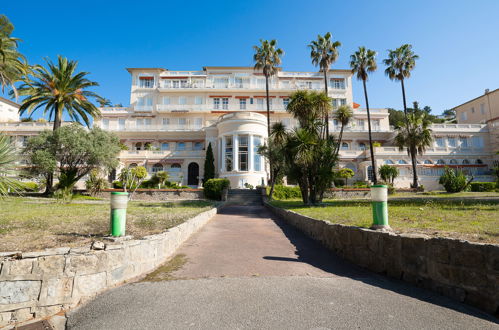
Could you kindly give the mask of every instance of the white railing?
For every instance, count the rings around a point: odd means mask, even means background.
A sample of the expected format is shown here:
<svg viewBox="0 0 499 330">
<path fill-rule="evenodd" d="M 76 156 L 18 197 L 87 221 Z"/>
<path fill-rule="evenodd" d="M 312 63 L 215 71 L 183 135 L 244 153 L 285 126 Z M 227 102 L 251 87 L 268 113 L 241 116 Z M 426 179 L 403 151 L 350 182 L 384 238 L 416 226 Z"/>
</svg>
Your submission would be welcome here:
<svg viewBox="0 0 499 330">
<path fill-rule="evenodd" d="M 199 130 L 205 127 L 201 124 L 188 123 L 184 125 L 143 125 L 129 125 L 114 127 L 105 128 L 106 130 L 115 131 L 143 132 L 152 131 L 184 131 Z"/>
<path fill-rule="evenodd" d="M 431 127 L 434 130 L 466 130 L 464 131 L 470 130 L 475 131 L 484 129 L 488 126 L 485 124 L 432 124 Z"/>
<path fill-rule="evenodd" d="M 159 157 L 163 158 L 164 157 L 180 157 L 178 158 L 187 157 L 197 156 L 204 155 L 205 150 L 199 150 L 132 150 L 122 151 L 119 157 L 120 159 L 127 158 L 152 158 L 154 159 Z"/>
<path fill-rule="evenodd" d="M 207 104 L 185 104 L 181 105 L 167 104 L 158 104 L 156 107 L 157 111 L 163 112 L 188 111 L 200 111 L 209 110 L 209 108 Z"/>
<path fill-rule="evenodd" d="M 100 107 L 100 110 L 105 112 L 108 111 L 115 112 L 122 111 L 126 112 L 130 109 L 127 107 Z"/>
<path fill-rule="evenodd" d="M 484 148 L 477 147 L 473 148 L 472 147 L 456 148 L 435 147 L 433 148 L 427 148 L 424 154 L 454 155 L 457 154 L 466 155 L 471 153 L 478 154 L 488 154 Z M 401 152 L 398 147 L 375 147 L 375 153 L 381 155 L 386 154 L 384 155 L 397 154 L 402 154 L 407 155 L 407 150 L 405 147 Z"/>
<path fill-rule="evenodd" d="M 154 108 L 154 106 L 150 105 L 135 105 L 134 108 L 135 111 L 146 112 L 152 112 Z"/>
</svg>

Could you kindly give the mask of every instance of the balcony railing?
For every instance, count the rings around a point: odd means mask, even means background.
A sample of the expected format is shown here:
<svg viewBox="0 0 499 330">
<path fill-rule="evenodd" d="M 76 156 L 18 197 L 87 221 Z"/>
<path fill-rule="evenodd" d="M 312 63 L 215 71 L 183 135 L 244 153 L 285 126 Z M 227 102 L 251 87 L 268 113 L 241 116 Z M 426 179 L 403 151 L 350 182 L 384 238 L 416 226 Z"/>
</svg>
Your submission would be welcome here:
<svg viewBox="0 0 499 330">
<path fill-rule="evenodd" d="M 206 126 L 200 124 L 188 123 L 184 125 L 175 124 L 169 125 L 129 125 L 114 127 L 106 127 L 105 130 L 115 131 L 132 132 L 138 132 L 159 131 L 163 132 L 172 131 L 188 131 L 199 130 Z"/>
<path fill-rule="evenodd" d="M 121 152 L 119 158 L 123 159 L 128 158 L 152 158 L 152 159 L 168 157 L 175 158 L 177 157 L 180 158 L 204 155 L 205 151 L 201 149 L 199 150 L 129 150 Z"/>
</svg>

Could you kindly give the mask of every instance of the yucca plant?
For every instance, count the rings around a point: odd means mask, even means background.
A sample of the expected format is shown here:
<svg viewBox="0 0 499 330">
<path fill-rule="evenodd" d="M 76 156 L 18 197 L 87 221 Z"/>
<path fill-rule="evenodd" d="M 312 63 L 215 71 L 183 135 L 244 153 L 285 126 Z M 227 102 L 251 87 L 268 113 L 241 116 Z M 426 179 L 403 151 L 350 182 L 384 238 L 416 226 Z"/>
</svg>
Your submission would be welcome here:
<svg viewBox="0 0 499 330">
<path fill-rule="evenodd" d="M 17 155 L 14 147 L 11 143 L 9 137 L 2 134 L 0 134 L 0 196 L 5 196 L 13 192 L 20 192 L 24 186 L 18 181 L 14 177 L 17 173 L 15 163 L 17 159 Z"/>
</svg>

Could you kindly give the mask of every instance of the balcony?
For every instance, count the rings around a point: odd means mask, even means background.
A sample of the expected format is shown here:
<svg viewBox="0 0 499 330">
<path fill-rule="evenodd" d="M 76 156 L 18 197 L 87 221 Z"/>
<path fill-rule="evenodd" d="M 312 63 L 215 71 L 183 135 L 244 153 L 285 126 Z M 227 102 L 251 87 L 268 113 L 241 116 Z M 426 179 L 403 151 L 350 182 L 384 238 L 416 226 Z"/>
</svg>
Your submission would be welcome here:
<svg viewBox="0 0 499 330">
<path fill-rule="evenodd" d="M 209 110 L 209 109 L 208 105 L 204 104 L 185 104 L 181 105 L 165 104 L 160 104 L 156 106 L 156 108 L 158 112 L 181 112 L 200 111 L 204 111 Z"/>
<path fill-rule="evenodd" d="M 154 108 L 154 106 L 150 105 L 135 105 L 134 108 L 135 112 L 152 112 Z"/>
<path fill-rule="evenodd" d="M 127 107 L 102 107 L 100 108 L 101 112 L 114 112 L 112 113 L 121 112 L 128 112 L 129 110 L 129 108 Z"/>
<path fill-rule="evenodd" d="M 187 123 L 184 125 L 141 125 L 136 125 L 132 124 L 123 126 L 105 128 L 105 130 L 127 132 L 158 132 L 181 131 L 197 131 L 205 127 L 201 124 Z"/>
<path fill-rule="evenodd" d="M 183 158 L 205 156 L 205 150 L 161 150 L 157 151 L 147 150 L 129 150 L 127 151 L 121 151 L 119 158 L 122 159 L 159 159 L 168 157 L 169 158 Z"/>
</svg>

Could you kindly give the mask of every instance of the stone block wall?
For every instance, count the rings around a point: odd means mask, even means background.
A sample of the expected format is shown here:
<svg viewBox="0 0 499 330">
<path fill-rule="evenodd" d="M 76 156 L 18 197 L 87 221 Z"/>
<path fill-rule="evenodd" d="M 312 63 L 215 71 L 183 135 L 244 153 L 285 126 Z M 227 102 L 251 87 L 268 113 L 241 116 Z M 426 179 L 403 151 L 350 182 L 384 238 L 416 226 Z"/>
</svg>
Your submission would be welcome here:
<svg viewBox="0 0 499 330">
<path fill-rule="evenodd" d="M 160 200 L 196 200 L 205 199 L 203 189 L 137 189 L 133 196 L 133 200 L 153 201 Z M 118 189 L 107 189 L 97 195 L 97 197 L 104 198 L 110 198 L 110 192 L 115 191 L 123 191 Z"/>
<path fill-rule="evenodd" d="M 360 266 L 434 291 L 462 302 L 472 305 L 499 317 L 499 245 L 474 243 L 457 239 L 441 238 L 433 238 L 423 235 L 396 234 L 337 224 L 315 219 L 264 203 L 272 212 L 320 243 L 338 255 Z"/>
<path fill-rule="evenodd" d="M 69 309 L 105 290 L 142 276 L 166 261 L 182 243 L 211 219 L 218 211 L 214 209 L 204 212 L 185 222 L 160 234 L 148 236 L 142 239 L 111 242 L 105 245 L 103 250 L 95 250 L 90 247 L 48 249 L 41 252 L 25 252 L 0 253 L 0 328 L 6 326 L 36 318 L 44 318 Z"/>
<path fill-rule="evenodd" d="M 370 198 L 370 189 L 358 188 L 345 189 L 337 188 L 333 188 L 325 191 L 324 196 L 326 198 L 338 198 L 342 199 L 363 198 Z"/>
</svg>

